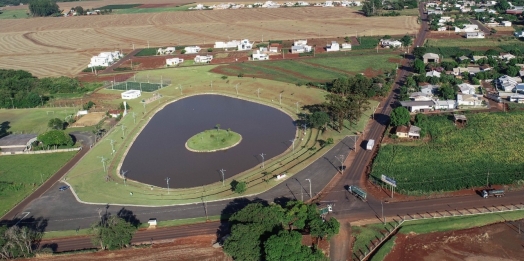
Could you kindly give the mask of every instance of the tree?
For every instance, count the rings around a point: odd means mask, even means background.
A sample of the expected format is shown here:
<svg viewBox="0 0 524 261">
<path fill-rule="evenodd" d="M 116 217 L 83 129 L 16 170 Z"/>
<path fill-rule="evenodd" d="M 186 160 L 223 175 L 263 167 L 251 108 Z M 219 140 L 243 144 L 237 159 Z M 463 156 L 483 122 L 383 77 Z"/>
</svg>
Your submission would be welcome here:
<svg viewBox="0 0 524 261">
<path fill-rule="evenodd" d="M 414 56 L 419 59 L 422 59 L 422 56 L 427 52 L 425 47 L 416 47 L 413 52 Z"/>
<path fill-rule="evenodd" d="M 124 106 L 124 102 L 121 102 L 119 105 L 119 109 L 122 110 L 127 109 L 128 111 L 131 107 L 130 108 L 129 103 L 126 102 L 125 104 L 125 108 Z"/>
<path fill-rule="evenodd" d="M 34 230 L 27 227 L 23 227 L 13 226 L 9 228 L 5 225 L 0 227 L 0 259 L 4 259 L 25 258 L 33 256 L 33 250 L 32 246 L 41 239 L 42 234 Z"/>
<path fill-rule="evenodd" d="M 272 235 L 264 244 L 264 248 L 266 256 L 266 261 L 303 261 L 312 260 L 310 261 L 326 260 L 325 255 L 321 254 L 315 253 L 320 251 L 316 250 L 313 250 L 306 246 L 301 244 L 302 238 L 301 234 L 295 231 L 288 231 L 282 230 L 276 235 Z"/>
<path fill-rule="evenodd" d="M 411 36 L 407 35 L 403 36 L 400 40 L 401 43 L 402 41 L 403 46 L 407 47 L 408 46 L 412 44 L 412 40 Z"/>
<path fill-rule="evenodd" d="M 314 128 L 319 129 L 325 126 L 330 120 L 329 116 L 326 112 L 320 111 L 316 111 L 308 116 L 308 119 L 309 125 L 313 127 Z"/>
<path fill-rule="evenodd" d="M 84 15 L 84 11 L 83 7 L 79 6 L 75 7 L 74 9 L 78 16 L 79 15 Z"/>
<path fill-rule="evenodd" d="M 246 190 L 246 183 L 243 181 L 239 182 L 239 181 L 234 180 L 230 183 L 232 191 L 236 192 L 234 193 L 243 194 Z"/>
<path fill-rule="evenodd" d="M 48 123 L 48 127 L 52 128 L 53 129 L 59 130 L 63 130 L 64 126 L 64 122 L 61 119 L 57 118 L 53 118 L 55 119 L 50 119 Z"/>
<path fill-rule="evenodd" d="M 328 221 L 324 221 L 317 219 L 314 220 L 311 225 L 311 235 L 314 236 L 321 238 L 325 238 L 329 239 L 334 235 L 338 234 L 340 226 L 340 223 L 335 218 L 331 217 Z"/>
<path fill-rule="evenodd" d="M 61 130 L 52 130 L 45 133 L 41 134 L 37 137 L 38 141 L 42 142 L 45 146 L 57 146 L 64 145 L 71 146 L 74 144 L 72 139 L 70 135 Z"/>
<path fill-rule="evenodd" d="M 439 93 L 442 98 L 448 100 L 454 99 L 455 97 L 455 91 L 453 87 L 449 84 L 445 83 L 447 84 L 443 84 L 439 89 Z"/>
<path fill-rule="evenodd" d="M 100 246 L 103 250 L 107 249 L 111 250 L 123 248 L 125 246 L 129 245 L 134 234 L 138 227 L 117 216 L 108 215 L 110 216 L 102 217 L 102 220 L 91 225 L 90 231 L 89 231 L 92 237 L 92 243 L 96 246 Z"/>
<path fill-rule="evenodd" d="M 220 124 L 216 124 L 215 127 L 217 130 L 218 132 L 220 129 Z"/>
<path fill-rule="evenodd" d="M 382 1 L 380 0 L 372 0 L 364 2 L 362 9 L 362 13 L 363 12 L 365 16 L 373 16 L 378 14 L 378 13 L 382 8 Z"/>
<path fill-rule="evenodd" d="M 409 123 L 410 119 L 410 114 L 408 110 L 404 107 L 396 107 L 392 112 L 390 117 L 391 119 L 391 125 L 394 126 L 399 126 L 406 125 Z"/>
<path fill-rule="evenodd" d="M 425 73 L 425 67 L 426 67 L 423 61 L 419 59 L 415 59 L 414 64 L 414 66 L 413 66 L 416 73 L 421 74 Z"/>
<path fill-rule="evenodd" d="M 87 103 L 83 105 L 83 109 L 85 110 L 89 110 L 91 108 L 95 105 L 95 103 L 91 101 L 87 102 Z M 122 103 L 122 107 L 123 109 L 123 105 Z"/>
<path fill-rule="evenodd" d="M 54 0 L 30 0 L 29 3 L 29 10 L 32 15 L 33 16 L 38 17 L 49 16 L 58 13 L 60 13 L 59 7 Z"/>
</svg>

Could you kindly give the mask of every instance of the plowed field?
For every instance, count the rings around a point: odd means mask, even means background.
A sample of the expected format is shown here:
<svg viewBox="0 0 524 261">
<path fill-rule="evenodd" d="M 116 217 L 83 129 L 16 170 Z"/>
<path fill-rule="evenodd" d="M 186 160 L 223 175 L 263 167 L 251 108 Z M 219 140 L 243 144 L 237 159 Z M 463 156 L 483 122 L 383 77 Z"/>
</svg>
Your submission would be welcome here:
<svg viewBox="0 0 524 261">
<path fill-rule="evenodd" d="M 414 16 L 364 18 L 350 9 L 344 8 L 279 8 L 277 9 L 252 9 L 186 12 L 147 13 L 141 14 L 88 16 L 79 17 L 53 18 L 13 19 L 3 20 L 0 29 L 0 68 L 25 69 L 39 76 L 76 75 L 88 65 L 91 56 L 103 51 L 120 50 L 129 50 L 134 43 L 135 48 L 145 48 L 149 40 L 150 46 L 158 46 L 198 44 L 235 39 L 247 38 L 256 41 L 272 39 L 320 38 L 354 35 L 358 32 L 358 36 L 369 35 L 397 35 L 416 32 L 419 26 Z"/>
</svg>

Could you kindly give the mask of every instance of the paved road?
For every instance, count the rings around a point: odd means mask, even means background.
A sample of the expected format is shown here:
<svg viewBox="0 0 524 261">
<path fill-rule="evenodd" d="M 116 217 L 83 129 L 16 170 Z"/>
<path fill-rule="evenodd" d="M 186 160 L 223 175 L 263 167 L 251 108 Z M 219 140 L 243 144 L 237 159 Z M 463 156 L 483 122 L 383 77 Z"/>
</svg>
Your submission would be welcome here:
<svg viewBox="0 0 524 261">
<path fill-rule="evenodd" d="M 484 32 L 486 36 L 490 35 L 491 32 L 492 31 L 483 24 L 477 20 L 475 19 L 469 19 L 471 23 L 478 25 L 479 29 Z"/>
</svg>

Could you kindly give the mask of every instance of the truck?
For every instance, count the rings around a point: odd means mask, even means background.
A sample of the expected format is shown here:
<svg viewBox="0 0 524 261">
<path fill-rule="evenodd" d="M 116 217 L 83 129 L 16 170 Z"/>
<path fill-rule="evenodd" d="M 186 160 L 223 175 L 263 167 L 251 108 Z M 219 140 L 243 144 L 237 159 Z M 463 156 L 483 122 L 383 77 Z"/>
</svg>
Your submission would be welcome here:
<svg viewBox="0 0 524 261">
<path fill-rule="evenodd" d="M 366 147 L 367 150 L 372 150 L 374 146 L 375 141 L 373 139 L 369 139 L 371 140 L 368 140 Z"/>
<path fill-rule="evenodd" d="M 482 197 L 484 198 L 488 198 L 489 196 L 498 197 L 503 197 L 505 195 L 505 191 L 503 190 L 498 190 L 493 189 L 489 190 L 482 190 Z"/>
</svg>

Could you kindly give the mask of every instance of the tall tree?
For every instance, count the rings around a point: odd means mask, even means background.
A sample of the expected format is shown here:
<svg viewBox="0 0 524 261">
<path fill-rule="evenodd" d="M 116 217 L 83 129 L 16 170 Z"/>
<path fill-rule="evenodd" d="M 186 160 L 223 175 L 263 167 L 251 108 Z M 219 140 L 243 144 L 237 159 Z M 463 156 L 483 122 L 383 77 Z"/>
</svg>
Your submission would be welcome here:
<svg viewBox="0 0 524 261">
<path fill-rule="evenodd" d="M 404 107 L 396 107 L 392 112 L 390 117 L 391 119 L 391 125 L 394 126 L 399 126 L 406 125 L 409 123 L 410 119 L 410 114 L 408 110 Z"/>
<path fill-rule="evenodd" d="M 32 246 L 41 238 L 41 233 L 27 227 L 23 227 L 13 226 L 9 228 L 5 226 L 0 226 L 0 259 L 25 258 L 33 256 L 33 250 Z"/>
<path fill-rule="evenodd" d="M 132 238 L 137 229 L 137 227 L 123 219 L 117 216 L 108 215 L 110 217 L 102 217 L 102 220 L 93 224 L 90 229 L 90 233 L 92 236 L 92 242 L 95 246 L 99 245 L 103 249 L 107 249 L 112 250 L 122 248 L 130 244 Z"/>
<path fill-rule="evenodd" d="M 320 129 L 324 127 L 330 120 L 329 115 L 325 112 L 321 111 L 317 111 L 313 113 L 308 115 L 308 124 L 314 128 Z"/>
<path fill-rule="evenodd" d="M 56 1 L 52 0 L 31 0 L 29 3 L 29 9 L 32 16 L 38 17 L 49 16 L 60 12 L 58 5 L 57 6 Z"/>
<path fill-rule="evenodd" d="M 273 235 L 264 243 L 264 247 L 267 261 L 306 261 L 310 260 L 313 261 L 317 261 L 326 260 L 325 256 L 317 250 L 313 250 L 306 246 L 301 244 L 302 236 L 301 234 L 295 231 L 280 231 L 277 235 Z"/>
<path fill-rule="evenodd" d="M 63 130 L 64 126 L 64 122 L 61 119 L 57 118 L 53 118 L 55 119 L 50 119 L 48 123 L 48 127 L 52 128 L 53 129 L 59 130 Z"/>
<path fill-rule="evenodd" d="M 61 130 L 52 130 L 45 133 L 41 134 L 37 137 L 38 141 L 42 142 L 45 146 L 57 146 L 64 145 L 71 146 L 74 144 L 72 139 L 70 135 Z"/>
</svg>

